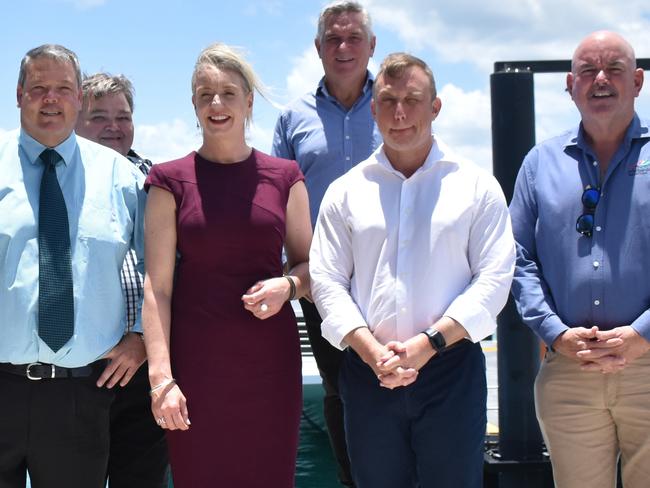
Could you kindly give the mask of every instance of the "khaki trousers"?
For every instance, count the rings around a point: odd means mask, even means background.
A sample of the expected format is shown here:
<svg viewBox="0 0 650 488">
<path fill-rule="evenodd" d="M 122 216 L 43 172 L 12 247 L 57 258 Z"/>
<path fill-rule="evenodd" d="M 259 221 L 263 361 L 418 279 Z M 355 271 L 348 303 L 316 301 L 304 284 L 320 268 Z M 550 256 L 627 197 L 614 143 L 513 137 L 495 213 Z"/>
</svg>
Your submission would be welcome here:
<svg viewBox="0 0 650 488">
<path fill-rule="evenodd" d="M 578 363 L 559 354 L 548 351 L 535 381 L 535 396 L 537 416 L 543 435 L 551 456 L 556 488 L 612 488 L 616 486 L 616 466 L 619 455 L 621 456 L 624 488 L 648 488 L 650 484 L 650 352 L 630 364 L 619 373 L 605 374 L 581 371 Z"/>
</svg>

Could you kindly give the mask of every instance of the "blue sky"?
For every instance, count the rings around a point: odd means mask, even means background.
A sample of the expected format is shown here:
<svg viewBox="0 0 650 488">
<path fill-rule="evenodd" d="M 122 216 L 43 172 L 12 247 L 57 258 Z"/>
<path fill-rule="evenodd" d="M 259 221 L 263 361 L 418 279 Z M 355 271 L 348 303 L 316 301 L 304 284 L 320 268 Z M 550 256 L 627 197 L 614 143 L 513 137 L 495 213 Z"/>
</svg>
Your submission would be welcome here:
<svg viewBox="0 0 650 488">
<path fill-rule="evenodd" d="M 313 45 L 318 10 L 327 2 L 291 0 L 240 0 L 236 2 L 193 0 L 22 0 L 4 8 L 0 30 L 0 64 L 0 133 L 18 127 L 18 114 L 15 104 L 15 87 L 20 60 L 26 51 L 45 42 L 60 43 L 76 52 L 86 74 L 101 70 L 128 75 L 135 85 L 136 150 L 156 162 L 179 157 L 198 147 L 200 141 L 191 104 L 190 79 L 195 59 L 202 48 L 217 40 L 244 48 L 262 81 L 271 88 L 272 99 L 280 105 L 313 88 L 323 73 Z M 494 61 L 529 59 L 568 59 L 579 40 L 593 30 L 606 28 L 620 32 L 632 42 L 639 57 L 650 57 L 650 5 L 644 0 L 627 0 L 625 10 L 605 0 L 482 0 L 371 0 L 363 2 L 371 12 L 378 45 L 370 67 L 374 70 L 387 53 L 406 50 L 425 59 L 434 71 L 444 108 L 433 130 L 457 151 L 487 168 L 491 165 L 489 78 Z M 539 141 L 576 123 L 577 114 L 564 90 L 564 75 L 536 76 L 537 135 Z M 268 152 L 278 109 L 257 97 L 249 140 L 258 148 Z M 638 111 L 650 117 L 650 83 L 637 103 Z"/>
</svg>

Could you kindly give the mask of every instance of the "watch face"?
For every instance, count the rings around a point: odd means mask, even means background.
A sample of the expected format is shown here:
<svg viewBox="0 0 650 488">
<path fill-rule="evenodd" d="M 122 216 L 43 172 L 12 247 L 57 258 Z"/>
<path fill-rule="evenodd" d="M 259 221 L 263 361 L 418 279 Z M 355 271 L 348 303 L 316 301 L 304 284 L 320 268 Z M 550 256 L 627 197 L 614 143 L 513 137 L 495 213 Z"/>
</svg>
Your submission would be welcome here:
<svg viewBox="0 0 650 488">
<path fill-rule="evenodd" d="M 437 330 L 433 329 L 427 329 L 427 333 L 430 342 L 432 346 L 438 353 L 442 352 L 446 346 L 446 342 L 442 333 Z"/>
</svg>

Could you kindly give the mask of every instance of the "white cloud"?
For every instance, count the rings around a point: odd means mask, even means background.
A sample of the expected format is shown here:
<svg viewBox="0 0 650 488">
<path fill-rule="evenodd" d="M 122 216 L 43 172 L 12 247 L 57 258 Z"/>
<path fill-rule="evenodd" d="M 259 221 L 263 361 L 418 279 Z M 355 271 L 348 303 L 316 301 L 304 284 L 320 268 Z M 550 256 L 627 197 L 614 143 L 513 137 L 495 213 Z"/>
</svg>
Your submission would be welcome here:
<svg viewBox="0 0 650 488">
<path fill-rule="evenodd" d="M 303 51 L 302 55 L 291 60 L 292 68 L 287 76 L 286 83 L 286 91 L 288 100 L 296 98 L 309 91 L 314 90 L 318 82 L 323 77 L 323 68 L 315 47 L 311 45 Z"/>
<path fill-rule="evenodd" d="M 452 84 L 447 84 L 439 92 L 443 105 L 440 115 L 433 124 L 434 132 L 456 152 L 488 170 L 492 169 L 491 126 L 491 107 L 490 98 L 487 88 L 483 90 L 466 91 Z M 545 75 L 536 75 L 534 96 L 535 100 L 535 116 L 536 142 L 541 142 L 576 126 L 580 120 L 580 115 L 570 97 L 565 91 L 565 79 L 563 74 L 549 74 Z M 645 113 L 650 115 L 650 93 L 645 93 L 637 100 L 636 109 L 643 119 Z"/>
<path fill-rule="evenodd" d="M 580 39 L 593 30 L 608 29 L 624 32 L 626 37 L 639 51 L 642 47 L 645 52 L 637 52 L 638 57 L 646 57 L 648 53 L 647 33 L 650 28 L 650 4 L 644 0 L 627 0 L 624 8 L 607 0 L 544 0 L 542 8 L 542 0 L 443 0 L 433 3 L 428 0 L 403 0 L 397 5 L 393 0 L 367 0 L 366 4 L 377 25 L 393 31 L 402 39 L 408 50 L 429 48 L 446 62 L 468 61 L 487 72 L 491 72 L 494 61 L 521 59 L 568 59 Z"/>
<path fill-rule="evenodd" d="M 323 69 L 321 61 L 314 46 L 310 45 L 303 52 L 300 56 L 289 60 L 292 66 L 286 79 L 286 93 L 285 97 L 287 101 L 291 100 L 315 89 L 319 81 L 323 76 Z M 374 58 L 370 58 L 368 65 L 368 69 L 373 73 L 378 72 L 378 63 Z"/>
<path fill-rule="evenodd" d="M 182 157 L 201 146 L 202 138 L 200 130 L 180 119 L 175 119 L 168 122 L 163 122 L 153 125 L 140 124 L 136 126 L 134 143 L 133 147 L 140 155 L 158 163 Z M 270 152 L 273 133 L 273 129 L 253 123 L 248 131 L 247 140 L 249 144 L 264 152 Z"/>
<path fill-rule="evenodd" d="M 274 131 L 273 126 L 271 128 L 257 124 L 253 122 L 248 130 L 247 141 L 249 145 L 259 150 L 268 154 L 271 152 L 272 139 Z"/>
<path fill-rule="evenodd" d="M 439 96 L 442 102 L 442 109 L 438 117 L 433 124 L 434 132 L 459 155 L 471 160 L 480 166 L 490 171 L 492 167 L 490 101 L 489 96 L 481 90 L 465 91 L 452 84 L 446 84 L 439 92 Z"/>
<path fill-rule="evenodd" d="M 438 92 L 442 102 L 442 112 L 433 124 L 434 132 L 458 154 L 471 160 L 488 171 L 492 170 L 491 121 L 491 101 L 487 89 L 466 91 L 453 84 L 447 84 Z M 569 96 L 564 90 L 564 77 L 558 74 L 535 77 L 536 141 L 540 142 L 575 126 L 579 119 L 579 115 Z"/>
<path fill-rule="evenodd" d="M 565 75 L 561 74 L 535 75 L 535 101 L 536 123 L 536 141 L 541 142 L 566 130 L 575 127 L 578 122 L 580 116 L 568 93 L 565 90 Z"/>
<path fill-rule="evenodd" d="M 163 122 L 153 125 L 148 125 L 140 124 L 136 126 L 134 145 L 135 150 L 142 156 L 152 160 L 155 163 L 157 163 L 179 158 L 186 155 L 190 152 L 199 148 L 201 143 L 201 136 L 200 131 L 196 127 L 190 126 L 184 121 L 180 119 L 175 119 L 169 122 Z"/>
</svg>

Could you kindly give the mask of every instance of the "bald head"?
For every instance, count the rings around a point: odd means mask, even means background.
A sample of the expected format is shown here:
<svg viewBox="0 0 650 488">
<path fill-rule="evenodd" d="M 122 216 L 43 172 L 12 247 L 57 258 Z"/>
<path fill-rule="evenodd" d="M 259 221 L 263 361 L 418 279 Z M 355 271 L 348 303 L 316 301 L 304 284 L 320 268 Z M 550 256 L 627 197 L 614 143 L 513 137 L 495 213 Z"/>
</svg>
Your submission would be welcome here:
<svg viewBox="0 0 650 488">
<path fill-rule="evenodd" d="M 634 115 L 634 103 L 643 85 L 644 71 L 636 67 L 636 61 L 633 47 L 620 35 L 610 31 L 597 31 L 586 37 L 578 46 L 572 59 L 572 70 L 567 76 L 567 89 L 581 114 L 583 126 L 592 139 L 596 142 L 609 137 L 620 138 L 630 123 Z"/>
<path fill-rule="evenodd" d="M 635 70 L 636 66 L 636 59 L 634 50 L 627 40 L 615 32 L 607 31 L 595 31 L 582 40 L 574 52 L 572 60 L 572 72 L 575 73 L 581 59 L 591 54 L 596 53 L 602 54 L 616 52 L 618 57 L 622 57 L 628 62 L 628 66 Z"/>
</svg>

